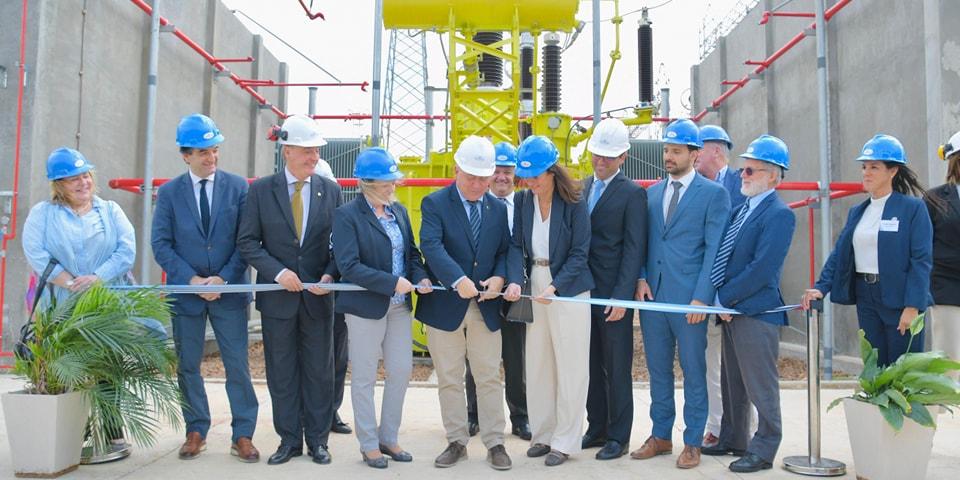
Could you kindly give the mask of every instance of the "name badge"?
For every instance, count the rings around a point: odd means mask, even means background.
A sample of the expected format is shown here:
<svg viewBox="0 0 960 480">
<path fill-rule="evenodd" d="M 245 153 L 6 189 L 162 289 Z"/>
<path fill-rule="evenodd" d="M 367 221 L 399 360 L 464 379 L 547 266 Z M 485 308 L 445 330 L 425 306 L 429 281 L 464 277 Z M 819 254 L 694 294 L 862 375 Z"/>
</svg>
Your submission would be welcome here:
<svg viewBox="0 0 960 480">
<path fill-rule="evenodd" d="M 880 232 L 899 232 L 899 221 L 895 216 L 893 219 L 885 220 L 880 220 Z"/>
</svg>

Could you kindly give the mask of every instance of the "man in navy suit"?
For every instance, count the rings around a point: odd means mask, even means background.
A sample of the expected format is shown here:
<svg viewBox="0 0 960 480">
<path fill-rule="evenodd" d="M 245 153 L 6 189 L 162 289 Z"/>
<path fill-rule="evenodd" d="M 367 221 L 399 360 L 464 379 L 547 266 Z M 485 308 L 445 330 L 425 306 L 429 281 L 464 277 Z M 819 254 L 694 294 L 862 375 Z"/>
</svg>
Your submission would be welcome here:
<svg viewBox="0 0 960 480">
<path fill-rule="evenodd" d="M 723 362 L 722 384 L 723 394 L 723 414 L 719 439 L 716 446 L 701 449 L 704 455 L 736 455 L 742 457 L 729 465 L 731 471 L 743 473 L 771 468 L 782 438 L 777 361 L 779 352 L 779 328 L 788 324 L 786 312 L 764 313 L 784 305 L 780 290 L 782 267 L 789 250 L 795 226 L 795 216 L 774 191 L 789 166 L 789 155 L 786 145 L 778 138 L 764 134 L 752 143 L 741 157 L 745 159 L 742 171 L 742 192 L 747 199 L 741 207 L 733 210 L 711 273 L 711 280 L 717 289 L 715 305 L 738 310 L 740 315 L 721 315 L 723 334 L 722 346 Z M 759 418 L 758 429 L 750 439 L 751 404 L 756 407 Z"/>
<path fill-rule="evenodd" d="M 610 118 L 599 122 L 588 144 L 595 175 L 583 180 L 585 196 L 590 214 L 592 233 L 589 256 L 589 266 L 596 285 L 591 293 L 591 297 L 632 300 L 636 283 L 636 273 L 645 262 L 646 250 L 646 191 L 626 177 L 620 170 L 630 148 L 628 129 L 619 119 Z M 595 456 L 599 461 L 622 457 L 628 450 L 633 420 L 632 375 L 633 349 L 633 311 L 622 308 L 592 306 L 591 312 L 590 369 L 587 403 L 588 429 L 582 440 L 582 448 L 602 446 Z"/>
<path fill-rule="evenodd" d="M 430 351 L 437 377 L 441 412 L 448 445 L 433 463 L 440 468 L 451 467 L 466 456 L 466 448 L 469 438 L 464 382 L 465 360 L 469 360 L 476 385 L 479 424 L 481 439 L 488 450 L 487 461 L 495 470 L 511 469 L 511 461 L 503 445 L 505 424 L 502 388 L 499 371 L 501 356 L 501 299 L 498 295 L 503 287 L 509 243 L 506 206 L 487 191 L 495 168 L 495 152 L 493 144 L 488 139 L 472 136 L 464 140 L 455 152 L 456 169 L 455 184 L 424 197 L 421 205 L 422 221 L 420 233 L 421 248 L 431 282 L 449 288 L 418 298 L 416 318 L 426 324 Z"/>
<path fill-rule="evenodd" d="M 714 303 L 715 288 L 710 281 L 710 273 L 730 209 L 729 197 L 724 188 L 696 173 L 693 167 L 701 146 L 698 127 L 687 118 L 670 123 L 664 130 L 664 165 L 670 177 L 650 187 L 648 194 L 648 249 L 646 267 L 637 284 L 636 299 L 702 307 Z M 684 449 L 677 461 L 677 468 L 692 468 L 699 465 L 701 444 L 707 415 L 707 400 L 705 356 L 707 327 L 703 313 L 675 314 L 645 311 L 641 316 L 641 327 L 650 379 L 652 434 L 639 449 L 631 453 L 633 459 L 646 459 L 673 452 L 671 437 L 675 417 L 673 361 L 677 350 L 684 377 Z"/>
<path fill-rule="evenodd" d="M 302 454 L 304 442 L 313 463 L 330 464 L 331 458 L 327 444 L 334 415 L 334 399 L 333 294 L 317 285 L 306 287 L 307 283 L 332 283 L 337 270 L 329 249 L 334 210 L 341 202 L 341 191 L 337 183 L 313 173 L 319 159 L 319 147 L 326 144 L 314 120 L 304 115 L 290 115 L 277 135 L 285 165 L 283 171 L 257 180 L 251 185 L 242 216 L 236 245 L 244 259 L 257 270 L 257 284 L 278 284 L 284 289 L 257 293 L 256 308 L 261 312 L 267 383 L 272 402 L 274 427 L 281 440 L 278 449 L 268 460 L 269 465 L 282 464 Z"/>
<path fill-rule="evenodd" d="M 732 210 L 736 210 L 745 199 L 741 191 L 741 171 L 730 169 L 728 159 L 733 146 L 729 136 L 722 127 L 714 125 L 705 125 L 700 128 L 700 138 L 703 145 L 694 167 L 699 174 L 724 186 L 730 197 Z M 707 380 L 709 409 L 703 446 L 717 446 L 723 409 L 721 395 L 721 342 L 722 332 L 720 326 L 715 322 L 708 322 L 706 360 L 707 358 Z"/>
<path fill-rule="evenodd" d="M 247 266 L 235 247 L 240 211 L 246 199 L 248 184 L 244 178 L 218 169 L 219 144 L 225 140 L 212 120 L 199 113 L 182 118 L 177 130 L 177 142 L 188 171 L 159 188 L 152 226 L 152 245 L 155 259 L 167 274 L 168 284 L 215 285 L 248 283 Z M 184 398 L 183 413 L 187 431 L 186 440 L 179 452 L 179 459 L 196 458 L 205 447 L 205 439 L 211 423 L 209 407 L 200 371 L 207 321 L 212 325 L 226 372 L 226 389 L 233 419 L 231 453 L 244 462 L 258 462 L 259 453 L 251 441 L 256 426 L 258 403 L 251 381 L 248 366 L 247 304 L 251 301 L 248 293 L 174 294 L 172 325 L 178 358 L 178 382 Z"/>
</svg>

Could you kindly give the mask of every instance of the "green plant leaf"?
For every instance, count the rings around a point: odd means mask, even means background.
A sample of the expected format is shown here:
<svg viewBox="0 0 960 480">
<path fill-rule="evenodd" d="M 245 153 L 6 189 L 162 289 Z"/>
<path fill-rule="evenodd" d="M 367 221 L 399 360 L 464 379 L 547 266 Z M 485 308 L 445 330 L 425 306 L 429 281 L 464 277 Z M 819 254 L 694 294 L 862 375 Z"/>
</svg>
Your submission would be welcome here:
<svg viewBox="0 0 960 480">
<path fill-rule="evenodd" d="M 861 353 L 864 367 L 859 377 L 861 381 L 861 387 L 865 390 L 871 391 L 875 390 L 873 382 L 879 374 L 880 370 L 878 366 L 878 350 L 874 348 L 866 338 L 865 333 L 862 329 L 858 332 L 860 337 Z"/>
<path fill-rule="evenodd" d="M 960 385 L 952 379 L 942 374 L 934 374 L 922 372 L 910 372 L 904 375 L 903 382 L 904 386 L 916 392 L 925 391 L 932 393 L 953 394 L 960 394 Z"/>
<path fill-rule="evenodd" d="M 899 432 L 902 428 L 903 422 L 903 415 L 902 411 L 898 408 L 891 408 L 880 406 L 879 408 L 882 415 L 889 424 L 893 427 L 895 431 Z"/>
<path fill-rule="evenodd" d="M 909 414 L 911 410 L 911 405 L 907 400 L 902 393 L 892 388 L 890 388 L 885 391 L 885 393 L 895 405 L 899 407 L 905 414 Z"/>
<path fill-rule="evenodd" d="M 926 371 L 930 373 L 946 373 L 952 371 L 960 371 L 960 361 L 957 361 L 947 358 L 943 352 L 933 352 L 940 354 L 940 357 L 933 359 L 927 367 Z"/>
<path fill-rule="evenodd" d="M 840 404 L 847 398 L 852 398 L 850 397 L 840 397 L 835 399 L 828 405 L 827 410 L 828 412 L 835 407 Z"/>
<path fill-rule="evenodd" d="M 918 402 L 911 402 L 912 409 L 907 414 L 907 416 L 922 426 L 933 428 L 936 428 L 935 420 L 925 405 Z"/>
<path fill-rule="evenodd" d="M 886 392 L 882 392 L 881 394 L 868 396 L 865 400 L 869 403 L 879 406 L 884 407 L 888 407 L 890 399 Z"/>
<path fill-rule="evenodd" d="M 911 322 L 910 329 L 911 337 L 918 335 L 924 328 L 925 320 L 924 321 L 926 312 L 920 314 Z"/>
</svg>

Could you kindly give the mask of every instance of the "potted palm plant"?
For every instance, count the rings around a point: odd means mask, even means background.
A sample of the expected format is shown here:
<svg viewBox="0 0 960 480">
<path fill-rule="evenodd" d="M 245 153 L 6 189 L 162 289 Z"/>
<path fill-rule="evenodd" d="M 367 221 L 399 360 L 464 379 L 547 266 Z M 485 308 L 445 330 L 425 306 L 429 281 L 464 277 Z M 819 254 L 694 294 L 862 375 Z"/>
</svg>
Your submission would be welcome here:
<svg viewBox="0 0 960 480">
<path fill-rule="evenodd" d="M 169 320 L 169 306 L 158 292 L 147 290 L 115 291 L 98 284 L 85 291 L 35 314 L 32 326 L 33 335 L 26 339 L 18 352 L 13 372 L 26 378 L 24 390 L 3 394 L 3 406 L 15 475 L 54 477 L 75 469 L 80 461 L 81 446 L 85 438 L 99 451 L 107 451 L 111 438 L 104 432 L 122 430 L 139 445 L 151 445 L 162 422 L 177 426 L 180 421 L 180 399 L 176 379 L 176 356 L 165 338 L 148 326 Z"/>
<path fill-rule="evenodd" d="M 960 362 L 950 359 L 942 352 L 908 352 L 889 365 L 881 368 L 877 363 L 878 351 L 866 340 L 864 330 L 859 330 L 861 353 L 864 366 L 859 378 L 859 386 L 852 396 L 840 398 L 831 403 L 828 410 L 843 402 L 857 477 L 875 480 L 886 479 L 923 478 L 931 453 L 936 426 L 936 415 L 941 407 L 947 408 L 960 406 L 960 384 L 945 374 L 960 369 Z M 920 314 L 912 323 L 910 329 L 910 344 L 924 328 L 924 315 Z M 934 406 L 933 412 L 927 407 Z"/>
</svg>

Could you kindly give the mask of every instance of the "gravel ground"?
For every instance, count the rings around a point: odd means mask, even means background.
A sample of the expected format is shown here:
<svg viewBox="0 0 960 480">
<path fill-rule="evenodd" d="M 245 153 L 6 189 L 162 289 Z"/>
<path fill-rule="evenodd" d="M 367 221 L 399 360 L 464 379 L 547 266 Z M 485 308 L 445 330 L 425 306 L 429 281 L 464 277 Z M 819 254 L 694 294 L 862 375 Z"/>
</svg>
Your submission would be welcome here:
<svg viewBox="0 0 960 480">
<path fill-rule="evenodd" d="M 801 380 L 806 379 L 806 365 L 804 360 L 792 358 L 780 358 L 778 363 L 781 380 Z M 638 331 L 634 338 L 634 353 L 633 376 L 634 381 L 648 381 L 649 379 L 643 348 L 641 335 Z M 254 379 L 265 379 L 265 369 L 263 357 L 263 347 L 261 342 L 254 342 L 249 349 L 249 363 L 251 375 Z M 201 368 L 203 376 L 207 378 L 221 378 L 225 376 L 219 352 L 205 357 Z M 415 357 L 415 364 L 411 379 L 415 381 L 427 381 L 432 372 L 432 368 L 428 359 L 424 362 Z M 678 382 L 682 379 L 682 372 L 678 364 L 675 360 L 674 371 Z M 835 378 L 849 377 L 851 375 L 835 370 Z M 383 372 L 381 367 L 380 378 L 383 379 Z"/>
</svg>

